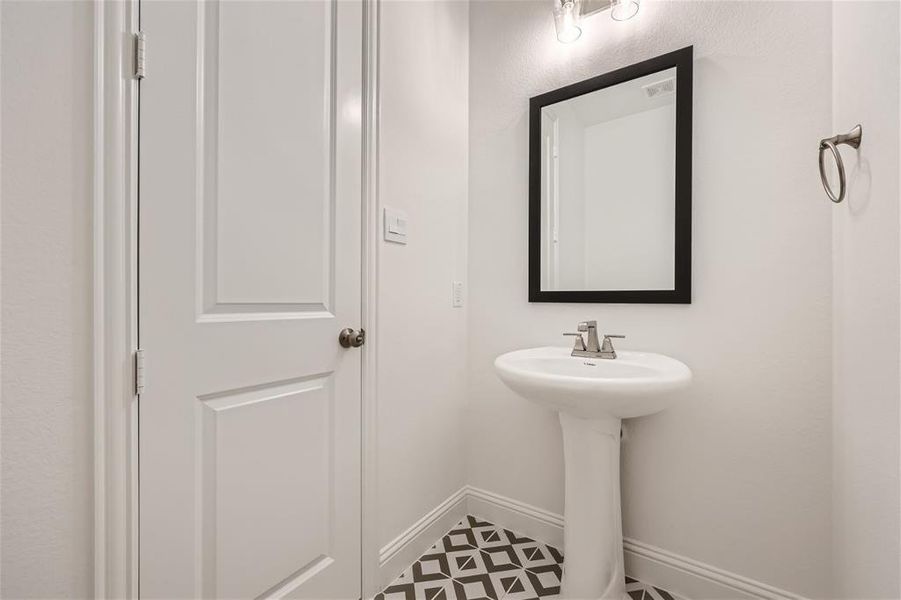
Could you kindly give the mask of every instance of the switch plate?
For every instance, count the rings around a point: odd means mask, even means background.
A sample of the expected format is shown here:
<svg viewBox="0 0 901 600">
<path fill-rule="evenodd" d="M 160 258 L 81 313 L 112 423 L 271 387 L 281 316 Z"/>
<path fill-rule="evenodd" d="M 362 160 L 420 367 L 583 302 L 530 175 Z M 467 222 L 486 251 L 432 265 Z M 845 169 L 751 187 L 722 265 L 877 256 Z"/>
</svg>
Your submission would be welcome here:
<svg viewBox="0 0 901 600">
<path fill-rule="evenodd" d="M 408 222 L 406 213 L 399 210 L 385 207 L 384 212 L 384 240 L 390 242 L 401 244 L 407 244 L 407 232 Z"/>
<path fill-rule="evenodd" d="M 453 281 L 453 307 L 463 307 L 464 286 L 462 281 Z"/>
</svg>

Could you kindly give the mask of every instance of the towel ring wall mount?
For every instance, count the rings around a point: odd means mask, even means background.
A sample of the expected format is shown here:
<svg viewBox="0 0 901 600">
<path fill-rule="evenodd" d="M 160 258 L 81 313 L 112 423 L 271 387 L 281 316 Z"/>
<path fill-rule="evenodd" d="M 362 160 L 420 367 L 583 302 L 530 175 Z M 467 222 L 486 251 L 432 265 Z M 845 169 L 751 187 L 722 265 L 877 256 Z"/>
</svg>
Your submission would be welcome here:
<svg viewBox="0 0 901 600">
<path fill-rule="evenodd" d="M 846 176 L 842 158 L 837 146 L 844 144 L 856 149 L 860 146 L 862 134 L 862 128 L 859 124 L 849 132 L 821 140 L 819 146 L 819 169 L 824 189 L 833 203 L 839 203 L 844 200 L 846 193 Z M 837 168 L 839 179 L 839 194 L 835 194 L 829 184 L 825 171 L 824 156 L 827 149 L 831 152 Z"/>
</svg>

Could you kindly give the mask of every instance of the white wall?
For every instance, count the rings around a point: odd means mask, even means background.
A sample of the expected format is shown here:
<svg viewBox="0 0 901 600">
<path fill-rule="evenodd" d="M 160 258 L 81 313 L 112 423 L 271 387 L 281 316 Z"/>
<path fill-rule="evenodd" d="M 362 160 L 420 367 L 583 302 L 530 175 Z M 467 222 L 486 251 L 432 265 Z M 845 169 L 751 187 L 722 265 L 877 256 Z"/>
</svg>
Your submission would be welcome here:
<svg viewBox="0 0 901 600">
<path fill-rule="evenodd" d="M 558 254 L 559 289 L 581 289 L 584 285 L 585 228 L 584 155 L 584 127 L 571 107 L 563 102 L 554 106 L 553 111 L 558 118 L 558 213 L 559 217 L 557 250 Z"/>
<path fill-rule="evenodd" d="M 823 199 L 815 164 L 815 144 L 831 123 L 831 5 L 823 2 L 644 2 L 637 19 L 617 24 L 603 14 L 586 20 L 583 38 L 569 46 L 557 43 L 547 2 L 475 1 L 470 8 L 470 332 L 469 481 L 473 485 L 562 513 L 563 472 L 560 429 L 555 414 L 524 402 L 502 386 L 491 368 L 497 354 L 518 348 L 567 342 L 559 335 L 587 317 L 597 319 L 602 330 L 627 334 L 623 348 L 656 350 L 686 361 L 696 375 L 692 389 L 680 404 L 656 416 L 630 422 L 623 460 L 624 528 L 628 536 L 800 594 L 823 598 L 830 593 L 831 365 L 831 206 Z M 694 43 L 694 297 L 691 306 L 531 304 L 527 303 L 528 97 Z"/>
<path fill-rule="evenodd" d="M 899 4 L 894 2 L 835 2 L 833 9 L 833 109 L 832 132 L 844 132 L 861 122 L 864 136 L 858 152 L 846 146 L 841 149 L 850 182 L 846 203 L 831 207 L 833 217 L 834 297 L 834 491 L 834 564 L 836 596 L 847 598 L 898 598 L 901 561 L 899 554 L 899 403 L 899 331 L 901 327 L 899 296 L 899 199 L 899 104 Z"/>
<path fill-rule="evenodd" d="M 585 289 L 654 290 L 674 289 L 675 187 L 675 104 L 670 104 L 596 124 L 585 129 L 584 150 L 585 162 L 591 166 L 584 170 L 585 218 L 585 253 L 584 257 Z"/>
<path fill-rule="evenodd" d="M 92 596 L 92 519 L 91 298 L 92 54 L 92 5 L 84 2 L 4 2 L 0 11 L 2 26 L 0 54 L 0 119 L 2 123 L 2 216 L 2 339 L 0 353 L 3 368 L 0 443 L 2 455 L 0 562 L 3 574 L 0 595 L 7 598 L 84 598 Z"/>
<path fill-rule="evenodd" d="M 466 391 L 466 308 L 452 308 L 452 281 L 465 281 L 466 267 L 468 115 L 468 3 L 447 0 L 434 2 L 387 1 L 381 4 L 380 93 L 381 104 L 379 189 L 380 205 L 403 209 L 409 217 L 408 245 L 381 243 L 379 253 L 378 391 L 379 431 L 379 542 L 384 545 L 465 484 L 464 400 Z"/>
</svg>

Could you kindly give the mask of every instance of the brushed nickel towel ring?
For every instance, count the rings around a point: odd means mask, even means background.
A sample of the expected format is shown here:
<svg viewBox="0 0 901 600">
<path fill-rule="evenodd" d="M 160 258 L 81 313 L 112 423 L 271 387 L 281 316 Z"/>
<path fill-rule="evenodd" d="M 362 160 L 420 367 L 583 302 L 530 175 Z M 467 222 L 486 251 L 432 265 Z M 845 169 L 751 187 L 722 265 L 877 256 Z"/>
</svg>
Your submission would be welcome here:
<svg viewBox="0 0 901 600">
<path fill-rule="evenodd" d="M 839 203 L 843 201 L 846 193 L 846 176 L 842 158 L 837 146 L 843 144 L 848 145 L 856 149 L 860 145 L 862 133 L 862 126 L 859 124 L 849 132 L 821 140 L 819 147 L 819 169 L 823 186 L 832 203 Z M 839 192 L 837 196 L 830 187 L 825 172 L 824 157 L 826 148 L 830 150 L 835 161 L 839 177 Z"/>
</svg>

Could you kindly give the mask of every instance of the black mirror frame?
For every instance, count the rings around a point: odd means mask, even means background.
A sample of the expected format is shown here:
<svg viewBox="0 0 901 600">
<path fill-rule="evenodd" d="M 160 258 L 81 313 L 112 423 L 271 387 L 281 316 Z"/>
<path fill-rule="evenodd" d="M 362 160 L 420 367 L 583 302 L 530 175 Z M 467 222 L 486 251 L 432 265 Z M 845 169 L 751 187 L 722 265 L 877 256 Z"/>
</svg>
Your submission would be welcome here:
<svg viewBox="0 0 901 600">
<path fill-rule="evenodd" d="M 691 244 L 692 114 L 692 83 L 693 45 L 530 98 L 529 135 L 529 302 L 584 303 L 654 303 L 691 304 Z M 674 290 L 578 290 L 562 291 L 540 290 L 541 238 L 541 201 L 540 116 L 542 107 L 674 67 L 677 71 L 676 100 L 675 225 Z"/>
</svg>

